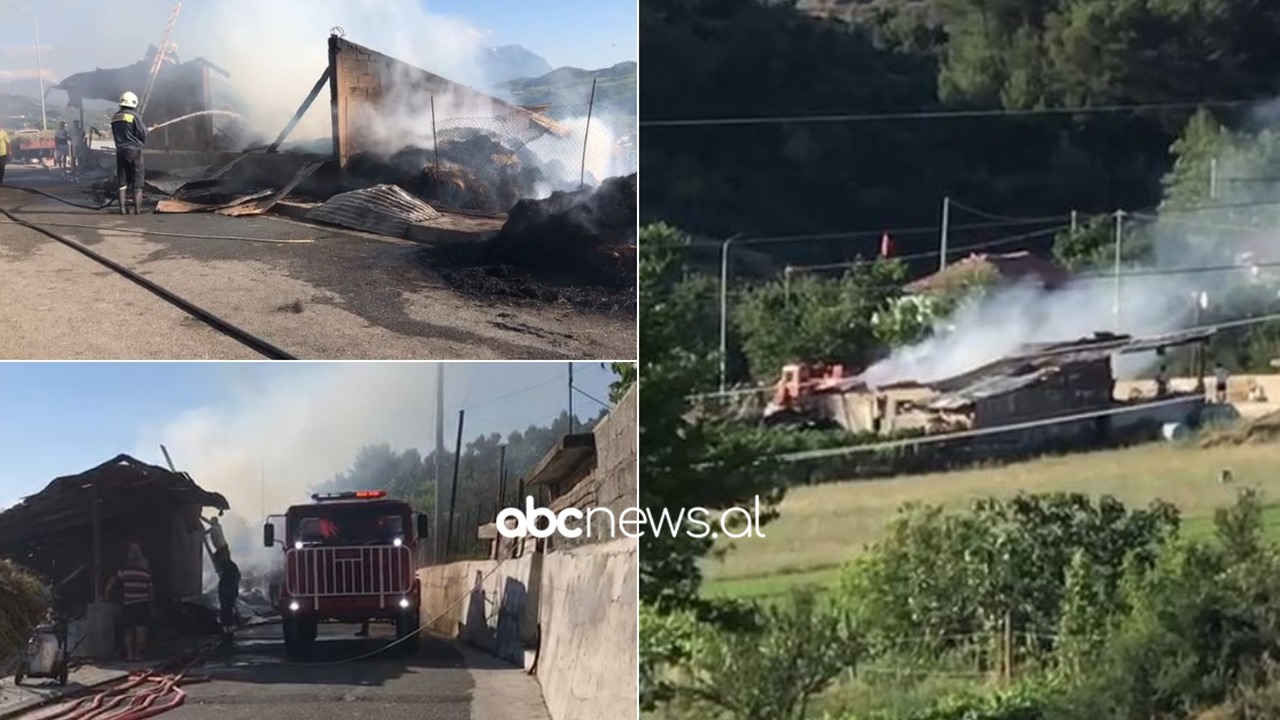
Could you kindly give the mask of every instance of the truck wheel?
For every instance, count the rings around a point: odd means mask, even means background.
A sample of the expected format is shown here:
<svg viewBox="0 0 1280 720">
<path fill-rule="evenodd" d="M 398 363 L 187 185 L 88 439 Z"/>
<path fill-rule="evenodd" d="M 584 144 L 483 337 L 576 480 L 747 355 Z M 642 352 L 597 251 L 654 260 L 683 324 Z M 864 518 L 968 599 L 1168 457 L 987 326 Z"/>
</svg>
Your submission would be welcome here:
<svg viewBox="0 0 1280 720">
<path fill-rule="evenodd" d="M 294 618 L 286 618 L 283 623 L 283 631 L 286 654 L 292 659 L 300 659 L 306 656 L 308 650 L 314 635 L 307 636 L 307 621 Z"/>
<path fill-rule="evenodd" d="M 398 617 L 396 623 L 396 635 L 397 641 L 401 641 L 396 647 L 406 654 L 412 654 L 418 649 L 420 636 L 418 614 L 403 614 Z"/>
</svg>

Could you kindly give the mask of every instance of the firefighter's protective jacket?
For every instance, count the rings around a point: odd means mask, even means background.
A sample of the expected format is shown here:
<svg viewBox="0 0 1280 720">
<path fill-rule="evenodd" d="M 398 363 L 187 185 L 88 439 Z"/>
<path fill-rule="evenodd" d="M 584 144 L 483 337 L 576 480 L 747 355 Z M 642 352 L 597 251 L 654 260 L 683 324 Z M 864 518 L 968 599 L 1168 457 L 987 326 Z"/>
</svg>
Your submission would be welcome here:
<svg viewBox="0 0 1280 720">
<path fill-rule="evenodd" d="M 121 108 L 113 117 L 111 125 L 115 144 L 117 149 L 134 149 L 141 150 L 146 142 L 148 133 L 147 128 L 140 114 L 133 110 Z"/>
</svg>

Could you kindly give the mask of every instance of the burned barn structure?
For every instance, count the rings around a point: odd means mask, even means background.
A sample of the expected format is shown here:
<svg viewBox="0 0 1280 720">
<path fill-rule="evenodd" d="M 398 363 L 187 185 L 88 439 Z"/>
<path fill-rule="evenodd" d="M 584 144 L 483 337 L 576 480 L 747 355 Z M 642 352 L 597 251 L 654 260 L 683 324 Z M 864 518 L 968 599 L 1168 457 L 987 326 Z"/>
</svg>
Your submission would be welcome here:
<svg viewBox="0 0 1280 720">
<path fill-rule="evenodd" d="M 202 489 L 187 475 L 144 463 L 127 455 L 121 455 L 79 474 L 54 479 L 42 490 L 0 514 L 0 555 L 30 569 L 54 584 L 66 582 L 57 589 L 58 602 L 74 617 L 88 622 L 79 628 L 82 637 L 111 631 L 111 622 L 91 608 L 106 607 L 104 591 L 110 577 L 120 569 L 130 543 L 138 543 L 148 559 L 153 576 L 159 625 L 171 624 L 180 604 L 202 597 L 204 537 L 201 515 L 206 509 L 224 511 L 230 508 L 223 495 Z"/>
<path fill-rule="evenodd" d="M 806 402 L 822 416 L 851 432 L 884 434 L 983 431 L 963 442 L 997 453 L 1001 447 L 1014 452 L 1056 447 L 1114 443 L 1141 436 L 1158 435 L 1165 424 L 1195 425 L 1205 404 L 1203 346 L 1214 335 L 1212 330 L 1197 330 L 1144 338 L 1104 333 L 1080 340 L 1024 346 L 1016 352 L 953 377 L 927 383 L 907 382 L 871 389 L 858 376 L 823 382 Z M 1114 363 L 1154 354 L 1156 365 L 1169 349 L 1196 345 L 1197 372 L 1201 380 L 1196 390 L 1178 392 L 1165 387 L 1149 396 L 1119 397 L 1116 391 Z"/>
<path fill-rule="evenodd" d="M 157 48 L 152 46 L 142 60 L 123 68 L 98 69 L 69 76 L 54 87 L 68 94 L 68 106 L 79 111 L 81 121 L 87 129 L 95 123 L 85 122 L 84 103 L 87 99 L 116 103 L 125 91 L 137 92 L 145 100 L 144 117 L 150 126 L 163 125 L 169 121 L 199 113 L 208 113 L 159 128 L 148 141 L 148 151 L 199 153 L 239 149 L 240 135 L 235 124 L 226 119 L 235 115 L 228 82 L 231 77 L 228 72 L 202 57 L 181 63 L 175 55 L 168 54 L 156 64 Z M 110 129 L 98 128 L 109 137 Z M 142 95 L 149 86 L 150 95 Z M 148 82 L 154 69 L 154 79 Z"/>
</svg>

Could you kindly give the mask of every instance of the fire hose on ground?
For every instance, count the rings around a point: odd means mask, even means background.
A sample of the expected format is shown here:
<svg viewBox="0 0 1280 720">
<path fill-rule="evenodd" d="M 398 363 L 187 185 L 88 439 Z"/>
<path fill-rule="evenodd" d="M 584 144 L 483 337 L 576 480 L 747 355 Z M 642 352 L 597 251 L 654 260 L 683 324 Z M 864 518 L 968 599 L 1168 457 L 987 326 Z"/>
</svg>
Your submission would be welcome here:
<svg viewBox="0 0 1280 720">
<path fill-rule="evenodd" d="M 185 702 L 186 695 L 181 686 L 211 680 L 206 676 L 187 676 L 186 672 L 200 660 L 205 653 L 217 644 L 209 644 L 197 651 L 177 659 L 168 665 L 169 672 L 140 671 L 123 684 L 68 703 L 56 712 L 38 715 L 39 720 L 143 720 L 179 707 Z M 335 661 L 312 663 L 283 663 L 287 665 L 320 667 L 346 664 L 376 656 L 418 636 L 432 623 L 442 618 L 472 595 L 468 592 L 460 596 L 439 612 L 412 632 L 371 652 Z M 482 583 L 494 575 L 506 562 L 508 558 L 503 558 L 477 582 Z"/>
<path fill-rule="evenodd" d="M 55 712 L 44 712 L 39 715 L 40 720 L 143 720 L 179 707 L 185 702 L 186 694 L 181 686 L 208 681 L 209 677 L 187 676 L 187 671 L 199 661 L 209 646 L 169 663 L 167 672 L 148 670 L 136 673 L 122 684 L 66 704 Z"/>
</svg>

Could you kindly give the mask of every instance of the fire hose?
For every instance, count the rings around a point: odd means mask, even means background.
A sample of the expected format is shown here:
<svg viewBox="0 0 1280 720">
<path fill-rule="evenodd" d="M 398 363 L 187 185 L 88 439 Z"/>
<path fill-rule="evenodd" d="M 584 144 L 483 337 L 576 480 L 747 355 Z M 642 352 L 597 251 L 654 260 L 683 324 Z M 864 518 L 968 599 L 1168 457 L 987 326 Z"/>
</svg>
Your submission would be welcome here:
<svg viewBox="0 0 1280 720">
<path fill-rule="evenodd" d="M 187 671 L 199 660 L 208 647 L 182 657 L 170 663 L 168 673 L 149 670 L 136 673 L 126 682 L 98 693 L 66 704 L 56 712 L 41 714 L 40 720 L 143 720 L 179 707 L 185 702 L 186 694 L 180 686 L 206 681 L 210 678 L 186 676 Z"/>
<path fill-rule="evenodd" d="M 123 684 L 69 703 L 57 712 L 39 715 L 39 720 L 143 720 L 177 708 L 185 702 L 186 694 L 180 686 L 209 681 L 210 677 L 190 677 L 185 674 L 215 644 L 210 644 L 195 652 L 177 659 L 167 666 L 172 669 L 165 673 L 146 670 L 135 674 Z M 462 595 L 412 632 L 371 652 L 339 660 L 315 663 L 283 663 L 287 665 L 318 667 L 339 665 L 354 662 L 381 654 L 419 635 L 432 623 L 442 618 L 469 597 L 468 593 Z M 482 583 L 494 575 L 509 559 L 503 558 L 477 582 Z"/>
</svg>

